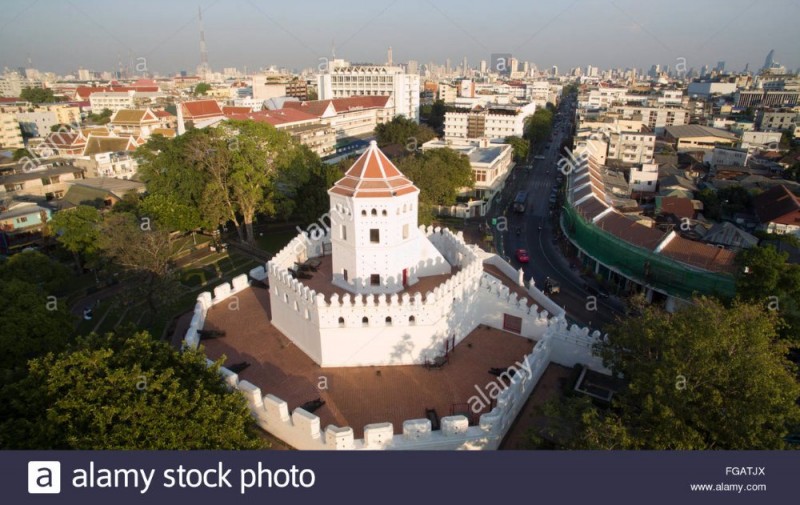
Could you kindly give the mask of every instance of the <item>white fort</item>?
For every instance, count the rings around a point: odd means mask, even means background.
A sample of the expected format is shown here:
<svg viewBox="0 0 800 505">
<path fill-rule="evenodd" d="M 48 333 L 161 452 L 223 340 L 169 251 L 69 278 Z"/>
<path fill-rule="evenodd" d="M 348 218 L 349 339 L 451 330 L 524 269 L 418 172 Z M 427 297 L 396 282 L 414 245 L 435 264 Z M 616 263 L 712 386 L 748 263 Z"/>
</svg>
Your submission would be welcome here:
<svg viewBox="0 0 800 505">
<path fill-rule="evenodd" d="M 366 151 L 329 191 L 330 202 L 333 284 L 358 294 L 396 293 L 417 282 L 418 277 L 451 273 L 451 266 L 418 227 L 418 190 L 377 147 L 374 140 Z"/>
<path fill-rule="evenodd" d="M 512 291 L 486 269 L 492 264 L 522 287 L 522 274 L 497 256 L 465 243 L 460 233 L 455 234 L 446 229 L 418 226 L 418 190 L 373 143 L 329 191 L 330 201 L 329 225 L 304 232 L 294 239 L 267 264 L 270 293 L 271 323 L 319 365 L 325 367 L 422 364 L 436 360 L 481 324 L 505 329 L 529 338 L 537 338 L 543 334 L 551 315 L 559 316 L 564 312 L 534 288 L 521 294 Z M 319 259 L 319 270 L 307 280 L 290 272 L 296 265 L 313 258 Z"/>
</svg>

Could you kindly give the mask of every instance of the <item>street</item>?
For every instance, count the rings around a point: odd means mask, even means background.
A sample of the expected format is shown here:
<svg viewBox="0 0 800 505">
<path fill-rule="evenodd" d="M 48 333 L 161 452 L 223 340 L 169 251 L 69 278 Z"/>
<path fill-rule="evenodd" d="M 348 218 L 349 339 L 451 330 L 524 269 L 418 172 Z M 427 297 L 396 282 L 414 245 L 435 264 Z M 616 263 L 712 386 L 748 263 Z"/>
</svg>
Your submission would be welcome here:
<svg viewBox="0 0 800 505">
<path fill-rule="evenodd" d="M 493 210 L 497 217 L 505 215 L 508 221 L 505 231 L 499 226 L 495 233 L 498 253 L 507 257 L 510 263 L 517 268 L 523 266 L 526 280 L 531 279 L 539 289 L 544 290 L 545 281 L 548 277 L 560 283 L 560 292 L 550 296 L 566 310 L 568 321 L 587 326 L 594 330 L 614 322 L 617 314 L 623 313 L 623 304 L 614 298 L 594 297 L 584 290 L 584 281 L 577 269 L 572 268 L 559 249 L 557 241 L 560 234 L 557 221 L 558 209 L 550 203 L 551 192 L 557 184 L 559 150 L 563 140 L 571 134 L 576 99 L 571 96 L 563 99 L 554 120 L 552 136 L 546 146 L 531 146 L 527 163 L 516 166 Z M 519 191 L 527 191 L 527 205 L 524 213 L 514 212 L 509 205 Z M 516 249 L 526 249 L 531 257 L 529 264 L 520 264 L 515 257 Z"/>
</svg>

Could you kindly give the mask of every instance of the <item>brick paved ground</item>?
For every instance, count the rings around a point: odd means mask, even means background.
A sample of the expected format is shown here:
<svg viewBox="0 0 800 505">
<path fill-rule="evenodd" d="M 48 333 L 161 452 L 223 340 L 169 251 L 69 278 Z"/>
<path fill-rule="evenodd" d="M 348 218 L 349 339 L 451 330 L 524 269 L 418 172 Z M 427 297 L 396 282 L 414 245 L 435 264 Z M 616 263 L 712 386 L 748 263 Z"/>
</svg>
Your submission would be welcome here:
<svg viewBox="0 0 800 505">
<path fill-rule="evenodd" d="M 513 334 L 490 328 L 478 328 L 456 347 L 449 364 L 438 370 L 428 370 L 421 366 L 322 368 L 317 365 L 268 322 L 269 295 L 265 289 L 250 288 L 238 294 L 238 310 L 231 310 L 231 298 L 209 310 L 205 329 L 225 330 L 226 337 L 203 341 L 208 356 L 213 359 L 226 355 L 226 364 L 246 361 L 252 364 L 239 377 L 260 386 L 263 394 L 271 393 L 288 402 L 290 411 L 305 402 L 320 397 L 328 403 L 314 413 L 320 416 L 323 430 L 328 424 L 353 427 L 357 438 L 363 437 L 363 425 L 379 422 L 393 422 L 396 433 L 401 433 L 403 420 L 425 417 L 425 408 L 434 408 L 440 417 L 452 414 L 454 404 L 464 404 L 458 409 L 465 409 L 469 398 L 476 394 L 475 385 L 485 390 L 489 382 L 498 380 L 487 369 L 512 365 L 532 350 L 533 342 Z M 328 387 L 319 391 L 318 385 Z"/>
</svg>

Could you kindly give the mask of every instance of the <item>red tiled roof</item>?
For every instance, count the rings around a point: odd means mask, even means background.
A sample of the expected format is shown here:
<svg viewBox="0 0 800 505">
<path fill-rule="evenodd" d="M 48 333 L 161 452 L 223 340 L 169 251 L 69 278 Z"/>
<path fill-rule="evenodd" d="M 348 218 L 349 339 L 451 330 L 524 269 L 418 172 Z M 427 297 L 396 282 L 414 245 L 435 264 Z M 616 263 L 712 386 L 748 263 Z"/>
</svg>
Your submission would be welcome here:
<svg viewBox="0 0 800 505">
<path fill-rule="evenodd" d="M 378 96 L 356 96 L 331 100 L 331 102 L 338 113 L 347 112 L 355 109 L 384 108 L 386 107 L 390 98 L 390 95 L 380 95 Z"/>
<path fill-rule="evenodd" d="M 223 116 L 223 113 L 218 104 L 215 100 L 199 100 L 197 101 L 184 102 L 180 105 L 183 107 L 184 116 L 188 119 L 203 119 Z"/>
<path fill-rule="evenodd" d="M 317 100 L 315 101 L 287 101 L 283 103 L 284 109 L 292 109 L 299 110 L 317 117 L 321 117 L 326 112 L 332 101 L 333 100 Z"/>
<path fill-rule="evenodd" d="M 350 197 L 388 197 L 397 196 L 420 191 L 394 165 L 377 146 L 376 142 L 372 141 L 367 149 L 350 168 L 342 179 L 336 182 L 328 192 Z"/>
<path fill-rule="evenodd" d="M 222 109 L 223 114 L 227 116 L 230 114 L 247 114 L 253 111 L 251 107 L 237 106 L 223 106 Z"/>
<path fill-rule="evenodd" d="M 595 223 L 596 226 L 624 241 L 642 248 L 653 251 L 665 237 L 666 233 L 655 229 L 649 228 L 633 220 L 627 218 L 620 214 L 614 212 L 605 215 Z"/>
<path fill-rule="evenodd" d="M 736 253 L 730 250 L 721 248 L 715 246 L 686 239 L 676 235 L 661 251 L 661 254 L 682 263 L 709 271 L 731 273 L 734 271 L 734 260 Z"/>
<path fill-rule="evenodd" d="M 672 214 L 681 218 L 693 218 L 695 213 L 694 211 L 694 207 L 691 200 L 687 198 L 666 196 L 664 197 L 660 197 L 660 210 L 661 214 Z"/>
<path fill-rule="evenodd" d="M 156 110 L 152 112 L 159 118 L 172 118 L 176 117 L 176 116 L 169 112 L 165 110 Z"/>
<path fill-rule="evenodd" d="M 778 185 L 756 196 L 753 203 L 755 212 L 761 223 L 768 223 L 773 222 L 781 224 L 800 226 L 800 198 L 796 197 L 785 185 Z"/>
<path fill-rule="evenodd" d="M 318 117 L 300 110 L 290 109 L 278 109 L 276 110 L 263 110 L 258 112 L 240 113 L 226 113 L 227 118 L 237 120 L 251 120 L 268 123 L 274 126 L 307 121 L 317 121 Z"/>
</svg>

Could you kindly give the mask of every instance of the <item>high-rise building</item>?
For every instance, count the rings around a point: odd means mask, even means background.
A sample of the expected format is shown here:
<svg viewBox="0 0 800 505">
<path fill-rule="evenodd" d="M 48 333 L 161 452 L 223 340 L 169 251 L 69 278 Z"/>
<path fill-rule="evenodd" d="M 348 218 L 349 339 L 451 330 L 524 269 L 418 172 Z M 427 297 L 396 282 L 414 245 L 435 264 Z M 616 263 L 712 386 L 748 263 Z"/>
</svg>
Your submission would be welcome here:
<svg viewBox="0 0 800 505">
<path fill-rule="evenodd" d="M 512 70 L 510 66 L 512 58 L 512 55 L 509 53 L 493 53 L 490 60 L 491 62 L 491 71 L 499 74 L 508 75 Z"/>
<path fill-rule="evenodd" d="M 405 73 L 401 67 L 391 66 L 359 65 L 344 64 L 329 67 L 328 71 L 317 75 L 318 91 L 318 96 L 320 100 L 361 96 L 391 95 L 394 101 L 395 115 L 403 115 L 415 121 L 419 121 L 420 91 L 420 78 L 418 74 Z"/>
<path fill-rule="evenodd" d="M 413 60 L 409 60 L 407 63 L 406 68 L 407 73 L 410 74 L 415 75 L 419 75 L 419 65 L 417 61 Z"/>
<path fill-rule="evenodd" d="M 487 61 L 485 60 L 481 60 L 480 63 L 480 73 L 482 74 L 486 74 L 487 70 Z"/>
</svg>

